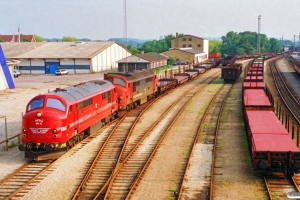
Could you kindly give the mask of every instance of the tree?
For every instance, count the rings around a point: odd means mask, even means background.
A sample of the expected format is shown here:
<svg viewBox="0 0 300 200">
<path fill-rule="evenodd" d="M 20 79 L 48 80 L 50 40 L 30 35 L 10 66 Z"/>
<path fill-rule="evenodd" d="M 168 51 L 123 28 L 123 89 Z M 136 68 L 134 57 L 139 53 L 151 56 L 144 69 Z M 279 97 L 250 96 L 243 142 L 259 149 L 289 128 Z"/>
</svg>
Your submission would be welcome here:
<svg viewBox="0 0 300 200">
<path fill-rule="evenodd" d="M 24 40 L 23 38 L 21 42 L 31 42 L 31 40 L 27 38 L 24 38 Z"/>
<path fill-rule="evenodd" d="M 220 48 L 222 44 L 222 42 L 218 40 L 210 40 L 209 43 L 209 52 L 212 53 L 216 53 L 220 52 Z"/>
<path fill-rule="evenodd" d="M 133 55 L 137 54 L 141 53 L 140 52 L 136 47 L 132 45 L 128 45 L 127 48 Z"/>
<path fill-rule="evenodd" d="M 4 40 L 0 39 L 0 42 L 6 42 Z"/>
<path fill-rule="evenodd" d="M 165 35 L 163 39 L 159 40 L 154 40 L 145 42 L 139 49 L 140 51 L 144 51 L 146 53 L 151 52 L 155 52 L 160 53 L 169 50 L 171 47 L 171 41 L 176 37 L 171 34 L 170 34 L 166 36 Z M 180 37 L 184 35 L 185 34 L 179 34 L 178 36 Z"/>
<path fill-rule="evenodd" d="M 280 45 L 278 40 L 274 38 L 270 38 L 270 51 L 273 52 L 279 52 L 280 50 Z"/>
<path fill-rule="evenodd" d="M 36 42 L 41 42 L 45 41 L 43 37 L 36 35 L 34 35 Z"/>
<path fill-rule="evenodd" d="M 220 48 L 220 52 L 223 54 L 233 55 L 237 55 L 238 53 L 238 44 L 240 39 L 240 35 L 238 33 L 231 31 L 226 34 L 226 36 L 223 36 L 221 37 L 223 42 Z"/>
<path fill-rule="evenodd" d="M 78 39 L 74 37 L 68 36 L 64 36 L 62 40 L 64 42 L 74 42 L 78 41 Z"/>
<path fill-rule="evenodd" d="M 221 53 L 230 55 L 253 54 L 257 52 L 257 44 L 258 34 L 255 32 L 246 31 L 244 32 L 238 33 L 231 31 L 226 34 L 226 36 L 222 36 L 222 40 L 223 42 L 220 48 Z M 266 35 L 264 34 L 260 34 L 260 52 L 263 53 L 271 52 L 275 52 L 279 51 L 279 44 L 277 40 L 273 38 L 274 39 L 268 39 Z"/>
<path fill-rule="evenodd" d="M 170 65 L 176 62 L 176 58 L 174 57 L 169 57 L 168 62 L 169 66 Z"/>
</svg>

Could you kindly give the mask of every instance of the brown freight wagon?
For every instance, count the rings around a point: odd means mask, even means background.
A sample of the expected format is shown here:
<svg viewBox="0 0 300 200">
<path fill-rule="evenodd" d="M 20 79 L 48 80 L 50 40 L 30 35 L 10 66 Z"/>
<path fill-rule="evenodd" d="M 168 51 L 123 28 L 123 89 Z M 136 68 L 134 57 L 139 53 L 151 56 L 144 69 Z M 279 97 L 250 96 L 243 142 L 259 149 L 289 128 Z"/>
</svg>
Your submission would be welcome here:
<svg viewBox="0 0 300 200">
<path fill-rule="evenodd" d="M 234 83 L 239 77 L 242 72 L 242 64 L 230 64 L 232 65 L 228 65 L 222 68 L 222 79 L 224 79 L 225 83 Z"/>
</svg>

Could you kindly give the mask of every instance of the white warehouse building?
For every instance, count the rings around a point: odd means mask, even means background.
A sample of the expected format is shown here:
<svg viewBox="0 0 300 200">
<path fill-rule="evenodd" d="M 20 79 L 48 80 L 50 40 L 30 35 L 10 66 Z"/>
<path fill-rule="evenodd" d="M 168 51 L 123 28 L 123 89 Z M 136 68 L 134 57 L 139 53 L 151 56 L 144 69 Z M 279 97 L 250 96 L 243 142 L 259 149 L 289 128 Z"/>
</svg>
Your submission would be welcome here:
<svg viewBox="0 0 300 200">
<path fill-rule="evenodd" d="M 20 43 L 1 43 L 4 54 L 7 59 L 12 59 L 21 61 L 15 66 L 24 74 L 55 74 L 55 70 L 58 68 L 66 69 L 70 74 L 99 72 L 118 68 L 117 60 L 118 61 L 131 55 L 131 54 L 127 49 L 115 42 L 22 42 Z"/>
</svg>

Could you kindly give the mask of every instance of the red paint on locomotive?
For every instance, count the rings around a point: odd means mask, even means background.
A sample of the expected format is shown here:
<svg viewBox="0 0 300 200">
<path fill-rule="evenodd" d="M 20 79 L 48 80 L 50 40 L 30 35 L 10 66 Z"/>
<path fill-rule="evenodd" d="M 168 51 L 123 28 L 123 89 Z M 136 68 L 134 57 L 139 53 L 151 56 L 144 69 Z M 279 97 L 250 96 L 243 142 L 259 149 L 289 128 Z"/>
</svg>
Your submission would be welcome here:
<svg viewBox="0 0 300 200">
<path fill-rule="evenodd" d="M 57 89 L 49 93 L 36 96 L 28 103 L 25 114 L 22 121 L 22 143 L 18 148 L 25 151 L 25 157 L 37 159 L 39 154 L 45 153 L 60 149 L 66 149 L 67 147 L 71 147 L 77 142 L 81 140 L 91 133 L 96 123 L 98 129 L 100 127 L 111 119 L 117 117 L 118 113 L 117 94 L 115 91 L 115 87 L 110 82 L 103 80 L 97 80 L 80 84 L 63 89 Z"/>
</svg>

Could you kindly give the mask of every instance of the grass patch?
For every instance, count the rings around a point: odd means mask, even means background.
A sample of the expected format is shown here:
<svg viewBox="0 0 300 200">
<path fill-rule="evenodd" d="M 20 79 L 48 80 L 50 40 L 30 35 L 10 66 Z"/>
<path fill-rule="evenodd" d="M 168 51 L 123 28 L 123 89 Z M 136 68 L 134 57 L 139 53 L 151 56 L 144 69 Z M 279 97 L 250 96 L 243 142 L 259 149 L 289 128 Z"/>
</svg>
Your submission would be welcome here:
<svg viewBox="0 0 300 200">
<path fill-rule="evenodd" d="M 18 146 L 18 143 L 16 143 L 13 141 L 9 144 L 8 148 L 11 149 Z"/>
</svg>

